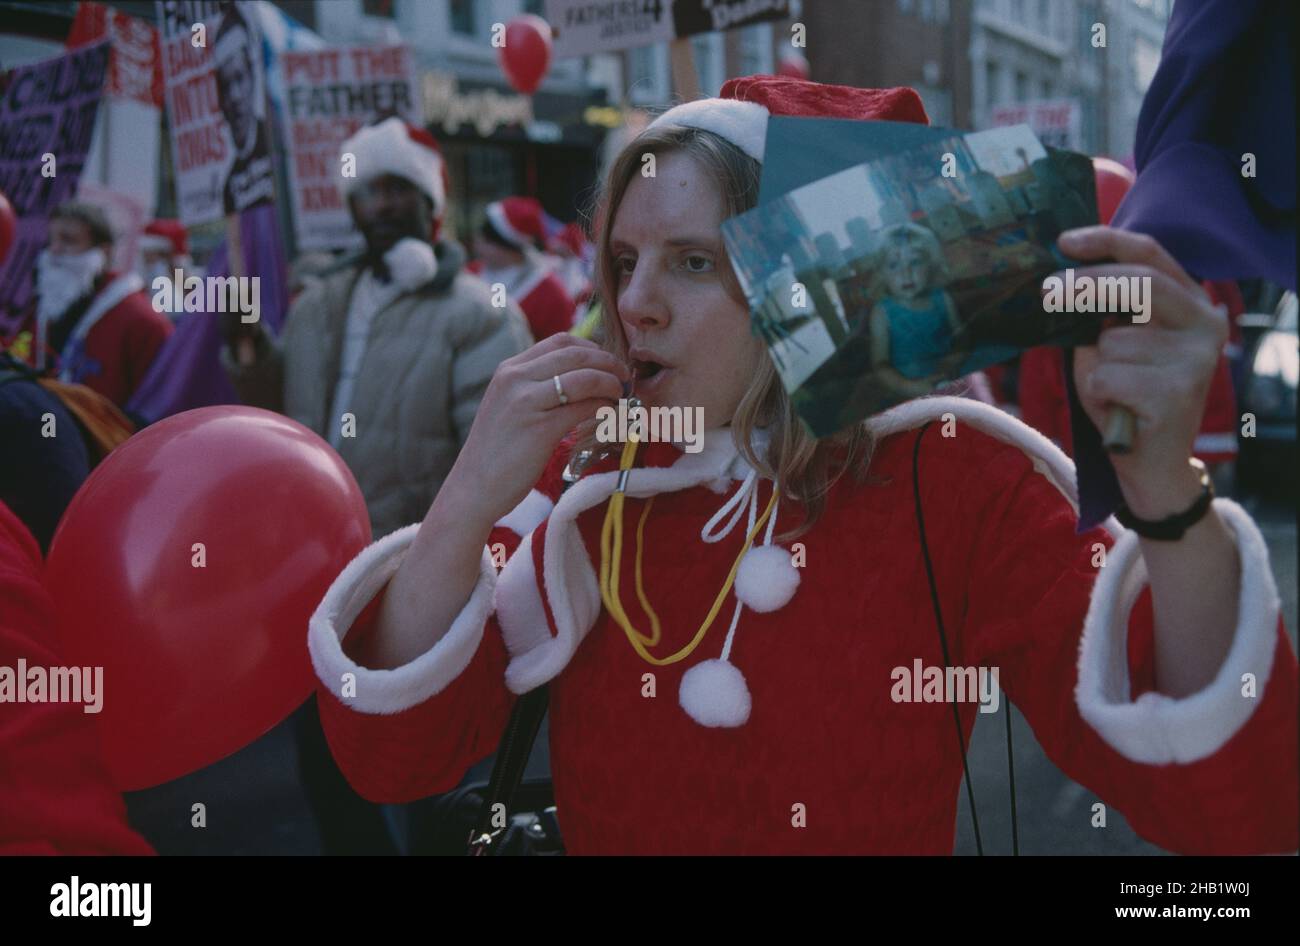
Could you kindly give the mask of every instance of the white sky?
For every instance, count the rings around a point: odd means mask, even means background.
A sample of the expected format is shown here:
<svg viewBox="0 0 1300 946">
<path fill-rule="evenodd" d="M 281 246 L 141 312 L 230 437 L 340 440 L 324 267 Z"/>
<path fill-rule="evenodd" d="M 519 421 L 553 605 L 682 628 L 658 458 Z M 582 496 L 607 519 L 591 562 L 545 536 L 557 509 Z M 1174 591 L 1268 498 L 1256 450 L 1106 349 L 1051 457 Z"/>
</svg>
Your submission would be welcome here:
<svg viewBox="0 0 1300 946">
<path fill-rule="evenodd" d="M 871 184 L 863 166 L 856 166 L 794 191 L 790 195 L 797 209 L 812 226 L 810 236 L 814 237 L 823 232 L 833 233 L 842 248 L 850 243 L 844 224 L 850 219 L 862 216 L 873 229 L 882 225 L 878 213 L 881 201 Z"/>
</svg>

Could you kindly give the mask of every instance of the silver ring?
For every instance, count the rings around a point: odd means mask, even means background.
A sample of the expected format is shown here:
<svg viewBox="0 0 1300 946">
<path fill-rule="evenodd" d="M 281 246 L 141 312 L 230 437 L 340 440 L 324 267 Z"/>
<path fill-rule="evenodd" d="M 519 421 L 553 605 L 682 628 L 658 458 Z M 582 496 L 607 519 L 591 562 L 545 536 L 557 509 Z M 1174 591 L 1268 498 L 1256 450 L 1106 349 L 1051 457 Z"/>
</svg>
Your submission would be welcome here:
<svg viewBox="0 0 1300 946">
<path fill-rule="evenodd" d="M 563 389 L 559 376 L 555 375 L 553 378 L 553 384 L 561 406 L 567 405 L 569 399 Z"/>
</svg>

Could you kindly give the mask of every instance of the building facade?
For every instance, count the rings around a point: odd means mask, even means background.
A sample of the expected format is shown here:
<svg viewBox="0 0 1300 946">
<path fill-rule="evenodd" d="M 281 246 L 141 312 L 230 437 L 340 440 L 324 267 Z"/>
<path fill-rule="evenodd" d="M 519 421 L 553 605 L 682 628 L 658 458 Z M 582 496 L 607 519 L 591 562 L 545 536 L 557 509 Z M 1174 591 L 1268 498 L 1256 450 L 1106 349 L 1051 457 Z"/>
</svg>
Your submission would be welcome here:
<svg viewBox="0 0 1300 946">
<path fill-rule="evenodd" d="M 969 128 L 972 108 L 971 68 L 969 58 L 972 0 L 864 0 L 852 3 L 828 3 L 824 0 L 807 0 L 800 18 L 806 27 L 807 56 L 814 81 L 868 88 L 910 86 L 919 92 L 933 124 Z"/>
<path fill-rule="evenodd" d="M 1138 113 L 1158 62 L 1172 0 L 974 0 L 970 47 L 971 82 L 973 93 L 973 126 L 981 129 L 1025 119 L 1049 142 L 1096 155 L 1103 154 L 1122 159 L 1131 157 Z"/>
</svg>

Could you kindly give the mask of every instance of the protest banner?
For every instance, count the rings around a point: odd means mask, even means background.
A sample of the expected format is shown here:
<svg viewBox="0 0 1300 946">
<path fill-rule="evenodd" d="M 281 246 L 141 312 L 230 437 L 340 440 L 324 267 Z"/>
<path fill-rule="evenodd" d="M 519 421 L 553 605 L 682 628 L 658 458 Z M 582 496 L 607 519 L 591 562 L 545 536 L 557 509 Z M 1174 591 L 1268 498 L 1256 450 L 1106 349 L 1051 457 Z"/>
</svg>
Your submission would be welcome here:
<svg viewBox="0 0 1300 946">
<path fill-rule="evenodd" d="M 1082 131 L 1082 113 L 1080 103 L 1074 99 L 1054 99 L 1033 101 L 1019 104 L 994 107 L 990 113 L 990 127 L 1001 127 L 1026 124 L 1045 145 L 1062 149 L 1083 150 Z"/>
<path fill-rule="evenodd" d="M 214 0 L 159 0 L 157 5 L 162 52 L 166 107 L 170 127 L 179 219 L 189 228 L 273 200 L 274 178 L 266 116 L 262 48 L 255 5 L 247 2 L 219 3 Z"/>
<path fill-rule="evenodd" d="M 553 28 L 553 56 L 560 58 L 627 49 L 680 39 L 701 33 L 727 30 L 769 20 L 783 19 L 790 15 L 789 0 L 546 0 L 546 18 Z"/>
<path fill-rule="evenodd" d="M 341 172 L 340 145 L 358 129 L 379 119 L 395 115 L 416 125 L 421 122 L 413 57 L 405 46 L 341 47 L 309 51 L 285 51 L 278 59 L 284 91 L 289 177 L 296 238 L 299 249 L 339 249 L 359 241 L 338 187 Z"/>
<path fill-rule="evenodd" d="M 17 231 L 11 251 L 0 268 L 0 337 L 14 333 L 31 298 L 36 257 L 46 243 L 48 214 L 55 206 L 75 196 L 81 171 L 90 146 L 109 64 L 110 46 L 106 40 L 48 60 L 12 70 L 0 80 L 0 191 L 4 192 L 18 217 Z"/>
</svg>

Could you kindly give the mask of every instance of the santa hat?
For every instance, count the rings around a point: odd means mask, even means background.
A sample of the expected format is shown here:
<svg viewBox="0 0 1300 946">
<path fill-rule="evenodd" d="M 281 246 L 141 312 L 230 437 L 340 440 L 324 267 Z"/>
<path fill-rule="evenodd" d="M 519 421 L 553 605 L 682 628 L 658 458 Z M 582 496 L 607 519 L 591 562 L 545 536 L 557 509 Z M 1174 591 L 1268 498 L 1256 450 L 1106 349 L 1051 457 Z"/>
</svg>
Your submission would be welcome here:
<svg viewBox="0 0 1300 946">
<path fill-rule="evenodd" d="M 491 203 L 486 207 L 487 223 L 502 240 L 521 251 L 531 247 L 535 248 L 545 243 L 547 236 L 544 211 L 540 202 L 533 198 L 514 196 Z"/>
<path fill-rule="evenodd" d="M 550 245 L 553 249 L 562 246 L 566 247 L 577 257 L 582 258 L 587 242 L 585 235 L 580 225 L 576 222 L 570 222 L 562 227 L 551 236 Z"/>
<path fill-rule="evenodd" d="M 188 255 L 188 238 L 186 230 L 178 219 L 157 219 L 152 221 L 145 227 L 139 243 L 140 252 L 165 251 L 174 257 Z"/>
<path fill-rule="evenodd" d="M 401 177 L 411 182 L 432 201 L 434 219 L 441 219 L 446 205 L 446 168 L 435 139 L 427 131 L 411 125 L 394 116 L 376 124 L 361 128 L 341 145 L 341 154 L 352 154 L 355 160 L 355 177 L 341 177 L 341 188 L 345 199 L 360 185 L 378 176 L 389 174 Z"/>
<path fill-rule="evenodd" d="M 719 97 L 702 99 L 675 106 L 657 117 L 646 129 L 670 125 L 687 126 L 711 132 L 725 139 L 759 162 L 763 160 L 768 119 L 769 115 L 911 122 L 928 125 L 929 120 L 919 96 L 912 88 L 869 89 L 825 84 L 787 77 L 763 75 L 731 79 L 724 84 Z"/>
</svg>

